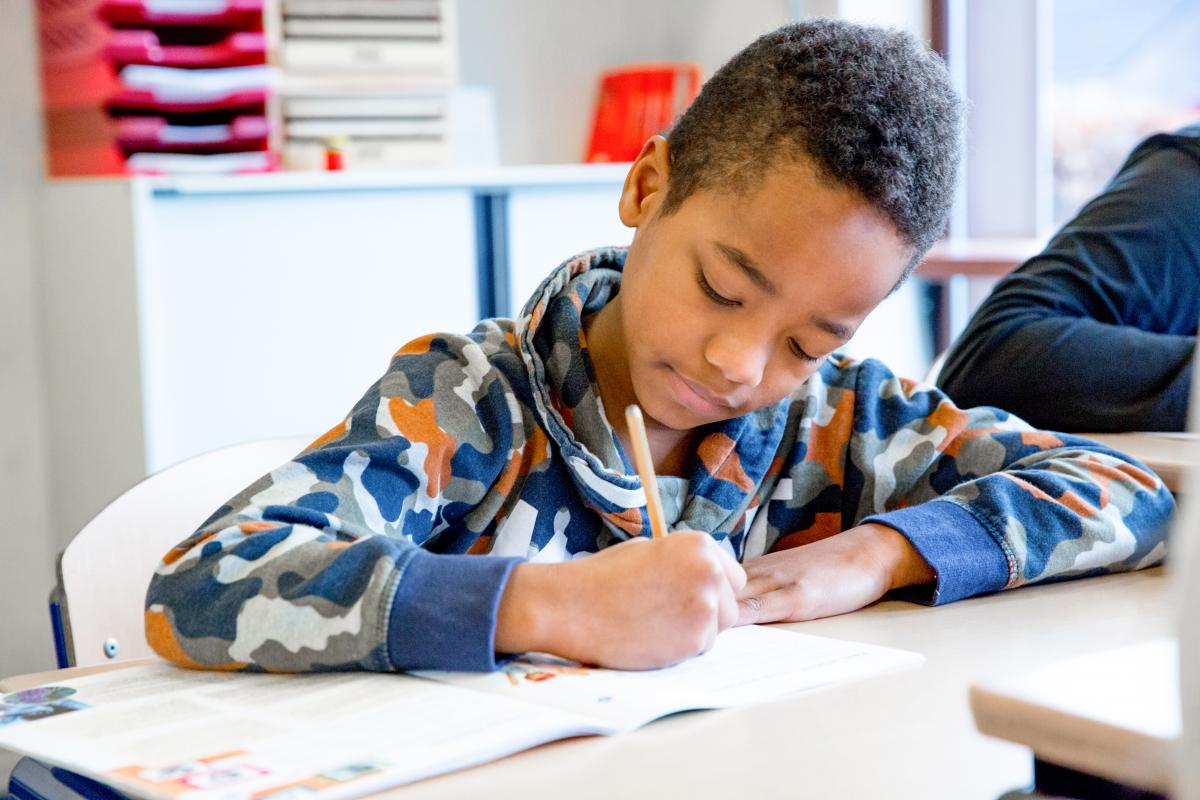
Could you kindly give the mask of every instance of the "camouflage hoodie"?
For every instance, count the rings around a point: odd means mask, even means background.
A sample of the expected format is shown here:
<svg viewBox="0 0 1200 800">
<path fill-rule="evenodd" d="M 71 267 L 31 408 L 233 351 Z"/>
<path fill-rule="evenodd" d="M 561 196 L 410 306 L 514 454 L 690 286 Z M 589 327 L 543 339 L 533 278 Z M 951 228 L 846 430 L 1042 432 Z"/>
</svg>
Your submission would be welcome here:
<svg viewBox="0 0 1200 800">
<path fill-rule="evenodd" d="M 147 592 L 146 630 L 149 641 L 163 658 L 192 667 L 284 670 L 445 668 L 487 670 L 497 666 L 493 643 L 498 603 L 510 570 L 519 560 L 558 561 L 593 552 L 630 537 L 650 535 L 641 482 L 603 414 L 582 329 L 583 316 L 601 308 L 619 289 L 625 250 L 607 249 L 581 254 L 551 273 L 516 320 L 483 320 L 469 335 L 433 334 L 408 343 L 345 419 L 300 454 L 242 491 L 162 560 Z M 1079 437 L 1036 431 L 1017 418 L 993 408 L 959 409 L 936 388 L 896 378 L 879 363 L 831 356 L 797 393 L 777 404 L 706 428 L 686 477 L 663 480 L 670 527 L 708 531 L 741 560 L 817 540 L 867 521 L 888 525 L 906 536 L 937 572 L 937 581 L 916 599 L 935 604 L 1046 579 L 1139 568 L 1161 560 L 1172 497 L 1155 475 L 1133 460 Z"/>
</svg>

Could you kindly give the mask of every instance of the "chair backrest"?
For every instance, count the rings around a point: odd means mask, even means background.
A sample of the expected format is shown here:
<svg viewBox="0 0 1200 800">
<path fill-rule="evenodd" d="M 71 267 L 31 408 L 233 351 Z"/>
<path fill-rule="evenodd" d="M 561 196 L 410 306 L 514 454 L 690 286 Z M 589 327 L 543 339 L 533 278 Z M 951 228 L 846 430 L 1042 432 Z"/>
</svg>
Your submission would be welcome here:
<svg viewBox="0 0 1200 800">
<path fill-rule="evenodd" d="M 190 458 L 144 479 L 109 504 L 80 531 L 58 558 L 58 583 L 51 596 L 51 615 L 55 622 L 59 667 L 91 665 L 154 655 L 144 637 L 144 597 L 151 575 L 162 556 L 199 526 L 213 512 L 245 486 L 296 455 L 313 440 L 307 437 L 287 437 L 231 446 Z"/>
<path fill-rule="evenodd" d="M 924 379 L 924 382 L 931 385 L 936 385 L 938 379 L 947 359 L 949 351 L 948 349 L 938 354 L 932 363 Z"/>
</svg>

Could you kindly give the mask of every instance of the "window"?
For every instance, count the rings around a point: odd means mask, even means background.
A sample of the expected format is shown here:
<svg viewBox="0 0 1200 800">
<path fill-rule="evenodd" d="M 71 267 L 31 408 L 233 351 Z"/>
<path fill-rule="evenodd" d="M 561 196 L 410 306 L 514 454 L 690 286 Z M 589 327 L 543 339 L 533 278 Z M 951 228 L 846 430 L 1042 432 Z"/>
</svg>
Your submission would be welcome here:
<svg viewBox="0 0 1200 800">
<path fill-rule="evenodd" d="M 1055 0 L 1052 19 L 1052 84 L 1050 102 L 1052 111 L 1054 183 L 1053 211 L 1056 224 L 1066 222 L 1082 204 L 1102 189 L 1138 141 L 1154 132 L 1176 129 L 1200 116 L 1200 4 L 1190 0 Z"/>
</svg>

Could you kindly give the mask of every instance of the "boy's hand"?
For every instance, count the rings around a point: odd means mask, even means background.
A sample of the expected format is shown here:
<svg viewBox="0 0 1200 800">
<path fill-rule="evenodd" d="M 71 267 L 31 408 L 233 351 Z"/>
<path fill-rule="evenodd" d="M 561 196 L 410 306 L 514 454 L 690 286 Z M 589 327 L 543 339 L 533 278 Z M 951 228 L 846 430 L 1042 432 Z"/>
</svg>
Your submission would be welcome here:
<svg viewBox="0 0 1200 800">
<path fill-rule="evenodd" d="M 870 604 L 892 589 L 934 581 L 935 573 L 903 535 L 884 525 L 866 524 L 809 544 L 765 555 L 746 563 L 747 583 L 739 593 L 739 625 L 787 621 L 801 621 L 847 613 Z"/>
<path fill-rule="evenodd" d="M 624 669 L 649 669 L 679 662 L 710 649 L 718 633 L 738 620 L 737 596 L 747 580 L 743 568 L 706 533 L 680 530 L 658 540 L 638 539 L 616 545 L 591 556 L 560 564 L 520 564 L 513 570 L 501 600 L 495 643 L 497 652 L 546 651 L 584 663 Z"/>
</svg>

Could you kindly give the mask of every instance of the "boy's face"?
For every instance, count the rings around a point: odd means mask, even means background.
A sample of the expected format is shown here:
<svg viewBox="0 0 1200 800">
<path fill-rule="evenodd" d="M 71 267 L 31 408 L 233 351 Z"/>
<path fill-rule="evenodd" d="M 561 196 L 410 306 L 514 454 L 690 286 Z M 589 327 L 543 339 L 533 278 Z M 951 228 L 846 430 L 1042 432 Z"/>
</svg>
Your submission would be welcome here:
<svg viewBox="0 0 1200 800">
<path fill-rule="evenodd" d="M 899 281 L 912 252 L 887 218 L 852 191 L 820 182 L 804 162 L 771 169 L 756 189 L 741 197 L 710 190 L 694 193 L 669 217 L 656 216 L 666 191 L 667 143 L 657 138 L 647 145 L 628 178 L 621 201 L 622 221 L 638 228 L 628 254 L 618 304 L 625 365 L 634 395 L 648 417 L 669 429 L 684 430 L 745 414 L 778 401 L 799 388 L 829 354 L 842 345 Z"/>
</svg>

